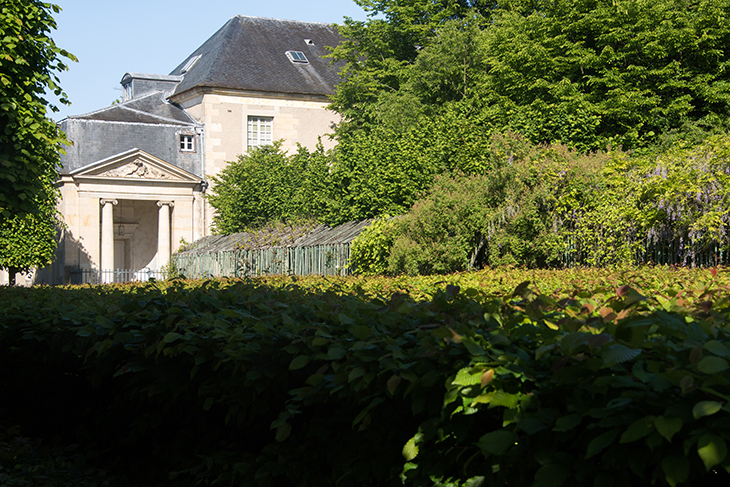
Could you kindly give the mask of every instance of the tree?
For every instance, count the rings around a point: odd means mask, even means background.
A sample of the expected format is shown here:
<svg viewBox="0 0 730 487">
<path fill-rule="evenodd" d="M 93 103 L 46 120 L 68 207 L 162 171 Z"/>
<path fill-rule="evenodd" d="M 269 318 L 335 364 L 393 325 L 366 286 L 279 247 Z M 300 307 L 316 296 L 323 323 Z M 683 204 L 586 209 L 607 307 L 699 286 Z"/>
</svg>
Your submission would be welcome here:
<svg viewBox="0 0 730 487">
<path fill-rule="evenodd" d="M 47 89 L 60 97 L 61 103 L 68 103 L 65 93 L 59 88 L 57 73 L 67 69 L 64 58 L 75 62 L 75 56 L 57 47 L 49 36 L 50 30 L 57 26 L 51 14 L 60 12 L 59 6 L 35 0 L 4 0 L 0 6 L 0 246 L 0 267 L 5 268 L 26 270 L 32 267 L 46 265 L 52 260 L 56 245 L 57 216 L 56 205 L 58 191 L 55 186 L 64 136 L 53 121 L 48 118 L 48 110 L 57 111 L 56 107 L 43 98 Z"/>
<path fill-rule="evenodd" d="M 387 110 L 390 105 L 379 97 L 398 92 L 401 86 L 410 76 L 410 70 L 421 49 L 427 46 L 436 33 L 439 26 L 451 19 L 461 18 L 474 11 L 482 12 L 487 16 L 491 3 L 484 0 L 355 0 L 372 18 L 365 22 L 347 19 L 339 29 L 344 41 L 334 49 L 331 55 L 334 61 L 343 63 L 340 74 L 342 79 L 332 100 L 332 107 L 345 117 L 338 129 L 340 133 L 360 128 L 376 119 L 379 110 Z"/>
<path fill-rule="evenodd" d="M 237 161 L 229 162 L 227 167 L 217 175 L 212 177 L 213 186 L 207 197 L 215 210 L 214 225 L 217 233 L 228 234 L 260 227 L 271 221 L 289 221 L 310 217 L 321 217 L 328 212 L 327 180 L 329 173 L 326 156 L 321 148 L 311 154 L 301 146 L 296 154 L 289 156 L 281 150 L 281 140 L 273 144 L 252 148 L 247 154 L 239 156 Z"/>
<path fill-rule="evenodd" d="M 58 234 L 62 224 L 55 203 L 55 178 L 46 177 L 44 187 L 41 193 L 35 196 L 34 203 L 38 205 L 39 209 L 38 213 L 27 213 L 6 218 L 0 218 L 0 267 L 8 269 L 10 276 L 10 284 L 13 285 L 16 272 L 26 272 L 33 268 L 40 268 L 50 264 L 54 257 L 58 239 Z"/>
<path fill-rule="evenodd" d="M 75 61 L 75 56 L 57 47 L 49 35 L 50 30 L 57 27 L 51 13 L 60 11 L 58 6 L 35 0 L 4 0 L 0 9 L 0 182 L 0 208 L 5 219 L 18 214 L 39 212 L 38 204 L 45 204 L 33 196 L 43 192 L 45 182 L 49 174 L 55 175 L 60 163 L 59 151 L 65 139 L 54 122 L 47 117 L 48 111 L 58 110 L 44 98 L 46 89 L 51 90 L 64 103 L 68 103 L 58 83 L 57 73 L 67 69 L 64 58 Z"/>
<path fill-rule="evenodd" d="M 690 121 L 697 121 L 717 114 L 726 116 L 730 108 L 729 74 L 725 68 L 730 58 L 725 47 L 730 40 L 730 25 L 727 20 L 730 4 L 727 0 L 714 0 L 653 2 L 634 0 L 580 2 L 567 0 L 548 3 L 529 15 L 505 9 L 496 14 L 484 37 L 487 72 L 479 92 L 485 104 L 485 118 L 497 129 L 511 128 L 538 143 L 561 141 L 585 150 L 622 145 L 627 149 L 653 144 L 660 134 Z"/>
<path fill-rule="evenodd" d="M 584 152 L 620 145 L 627 149 L 655 144 L 663 133 L 689 126 L 712 125 L 730 112 L 730 72 L 726 69 L 730 54 L 725 47 L 730 41 L 730 0 L 671 0 L 665 3 L 642 0 L 564 0 L 553 2 L 506 0 L 485 7 L 478 2 L 428 2 L 424 15 L 419 15 L 419 0 L 382 0 L 363 4 L 385 17 L 346 25 L 341 32 L 353 38 L 335 49 L 333 57 L 346 63 L 333 105 L 347 120 L 340 132 L 364 129 L 436 116 L 455 102 L 461 104 L 470 120 L 493 132 L 516 131 L 535 143 L 566 143 Z"/>
</svg>

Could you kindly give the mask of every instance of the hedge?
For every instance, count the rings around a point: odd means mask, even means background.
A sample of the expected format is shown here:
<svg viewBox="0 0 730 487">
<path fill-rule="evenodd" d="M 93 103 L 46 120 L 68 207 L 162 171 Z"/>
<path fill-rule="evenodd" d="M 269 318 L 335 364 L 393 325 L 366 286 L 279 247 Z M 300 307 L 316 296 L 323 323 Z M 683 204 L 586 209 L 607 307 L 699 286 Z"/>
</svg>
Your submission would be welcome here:
<svg viewBox="0 0 730 487">
<path fill-rule="evenodd" d="M 0 409 L 5 427 L 19 425 L 22 435 L 70 450 L 88 485 L 275 485 L 470 485 L 548 486 L 569 485 L 706 485 L 730 467 L 726 444 L 730 439 L 730 384 L 725 376 L 730 355 L 728 279 L 724 271 L 694 272 L 692 281 L 641 279 L 618 273 L 612 277 L 635 283 L 586 289 L 576 282 L 548 290 L 538 282 L 525 282 L 509 290 L 485 293 L 479 288 L 445 283 L 430 285 L 419 299 L 400 293 L 373 294 L 367 280 L 343 279 L 314 282 L 285 277 L 265 280 L 218 280 L 72 288 L 3 288 L 0 292 L 0 360 L 4 401 Z M 33 459 L 19 453 L 12 460 L 2 456 L 2 474 L 20 461 L 30 467 L 13 472 L 16 485 L 32 473 Z M 475 281 L 498 278 L 501 271 L 478 273 Z"/>
</svg>

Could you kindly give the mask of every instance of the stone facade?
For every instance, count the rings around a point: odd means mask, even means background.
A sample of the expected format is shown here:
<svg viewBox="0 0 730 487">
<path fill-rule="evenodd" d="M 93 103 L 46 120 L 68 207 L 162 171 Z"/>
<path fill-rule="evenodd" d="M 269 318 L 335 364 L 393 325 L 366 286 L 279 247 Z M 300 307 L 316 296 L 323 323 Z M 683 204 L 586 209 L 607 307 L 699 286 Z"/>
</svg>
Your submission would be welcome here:
<svg viewBox="0 0 730 487">
<path fill-rule="evenodd" d="M 124 102 L 97 111 L 63 120 L 59 125 L 72 143 L 62 158 L 60 211 L 65 224 L 54 264 L 26 278 L 18 275 L 18 282 L 56 284 L 76 281 L 85 272 L 125 269 L 139 280 L 164 267 L 182 241 L 191 241 L 210 234 L 213 212 L 204 198 L 209 179 L 250 148 L 249 120 L 265 120 L 272 141 L 282 139 L 284 151 L 294 152 L 298 143 L 313 151 L 320 139 L 327 149 L 334 145 L 329 137 L 340 118 L 326 108 L 337 78 L 337 68 L 321 57 L 326 53 L 325 45 L 335 45 L 340 39 L 331 25 L 236 16 L 227 23 L 169 75 L 126 73 L 121 82 L 124 89 Z M 110 274 L 102 275 L 104 281 L 116 279 Z M 7 274 L 0 273 L 0 282 L 7 282 Z"/>
</svg>

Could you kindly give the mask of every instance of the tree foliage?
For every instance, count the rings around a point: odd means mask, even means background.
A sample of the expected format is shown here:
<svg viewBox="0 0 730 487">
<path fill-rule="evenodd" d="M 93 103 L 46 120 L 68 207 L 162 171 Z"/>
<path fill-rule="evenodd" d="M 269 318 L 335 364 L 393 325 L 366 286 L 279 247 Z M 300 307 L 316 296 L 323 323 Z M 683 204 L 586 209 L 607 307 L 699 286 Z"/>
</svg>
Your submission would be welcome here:
<svg viewBox="0 0 730 487">
<path fill-rule="evenodd" d="M 33 267 L 41 267 L 50 263 L 53 258 L 57 242 L 57 234 L 60 224 L 56 209 L 56 201 L 59 195 L 55 185 L 62 147 L 65 137 L 48 115 L 48 111 L 58 110 L 44 98 L 46 89 L 60 97 L 61 103 L 68 103 L 58 83 L 57 73 L 66 69 L 65 59 L 75 61 L 75 56 L 57 47 L 48 33 L 57 26 L 51 14 L 60 12 L 58 6 L 36 0 L 4 0 L 0 6 L 0 268 L 25 271 Z"/>
<path fill-rule="evenodd" d="M 365 233 L 353 243 L 353 262 L 360 271 L 416 274 L 445 273 L 478 267 L 510 264 L 534 268 L 570 265 L 606 266 L 651 263 L 681 265 L 715 265 L 730 248 L 730 135 L 717 135 L 697 145 L 676 144 L 669 149 L 631 156 L 621 151 L 584 155 L 561 146 L 544 146 L 514 155 L 484 175 L 440 175 L 427 195 L 420 199 L 397 221 L 373 234 Z M 379 249 L 376 254 L 359 251 L 361 247 Z"/>
<path fill-rule="evenodd" d="M 0 217 L 0 268 L 8 268 L 11 274 L 18 272 L 26 272 L 34 268 L 41 268 L 51 263 L 54 258 L 60 231 L 63 225 L 55 205 L 55 181 L 46 177 L 45 186 L 40 194 L 34 196 L 33 202 L 38 205 L 38 213 L 27 213 L 6 218 Z M 11 275 L 11 283 L 15 277 Z"/>
<path fill-rule="evenodd" d="M 289 220 L 326 215 L 330 205 L 328 186 L 329 172 L 328 160 L 321 146 L 312 154 L 301 146 L 296 154 L 289 156 L 281 150 L 281 140 L 271 145 L 256 147 L 229 164 L 223 171 L 211 178 L 214 184 L 208 195 L 209 202 L 216 210 L 214 221 L 216 233 L 234 233 L 262 226 L 268 222 L 276 220 Z"/>
<path fill-rule="evenodd" d="M 39 214 L 42 205 L 55 205 L 56 193 L 48 194 L 46 185 L 49 175 L 55 176 L 60 162 L 59 151 L 65 138 L 59 131 L 55 123 L 48 118 L 48 111 L 58 110 L 44 98 L 47 89 L 59 96 L 62 103 L 68 103 L 58 83 L 57 73 L 66 69 L 65 59 L 75 61 L 75 56 L 57 47 L 48 34 L 57 26 L 51 14 L 60 12 L 58 6 L 36 0 L 4 0 L 0 6 L 0 210 L 4 219 L 27 213 Z M 50 201 L 37 198 L 37 194 L 45 194 L 51 197 Z"/>
<path fill-rule="evenodd" d="M 648 255 L 651 232 L 698 245 L 717 237 L 724 227 L 708 219 L 722 220 L 715 210 L 697 220 L 707 231 L 674 228 L 670 233 L 657 222 L 639 227 L 649 217 L 648 202 L 657 195 L 643 189 L 640 173 L 654 156 L 682 160 L 672 171 L 723 180 L 714 168 L 704 174 L 687 150 L 700 146 L 714 133 L 711 152 L 719 157 L 721 138 L 730 128 L 730 76 L 727 46 L 730 42 L 730 0 L 672 0 L 662 3 L 639 0 L 479 1 L 359 0 L 371 17 L 367 22 L 347 19 L 341 29 L 345 41 L 334 49 L 331 57 L 345 66 L 331 106 L 345 118 L 337 130 L 338 146 L 321 163 L 320 179 L 310 179 L 308 196 L 318 201 L 310 213 L 329 224 L 411 212 L 402 222 L 412 222 L 410 241 L 400 240 L 399 250 L 419 248 L 425 252 L 408 265 L 413 272 L 436 251 L 417 242 L 433 235 L 467 235 L 454 227 L 485 218 L 495 230 L 473 260 L 473 242 L 450 254 L 460 262 L 442 266 L 444 270 L 487 264 L 555 265 L 557 252 L 573 252 L 574 260 L 596 265 L 633 261 L 641 251 Z M 267 184 L 286 187 L 274 171 L 251 187 L 251 195 Z M 297 200 L 291 190 L 270 216 L 292 215 L 286 204 Z M 453 209 L 461 218 L 437 214 L 441 204 Z M 611 162 L 601 171 L 605 158 L 592 156 L 602 151 L 612 153 Z M 252 207 L 270 208 L 268 196 L 262 196 Z M 490 206 L 495 194 L 503 198 L 498 206 Z M 470 228 L 474 235 L 484 235 L 485 228 Z"/>
<path fill-rule="evenodd" d="M 47 445 L 47 450 L 0 433 L 0 481 L 5 485 L 226 485 L 248 487 L 275 486 L 446 486 L 450 487 L 595 485 L 620 487 L 727 485 L 730 399 L 730 322 L 729 273 L 725 270 L 657 268 L 627 270 L 581 269 L 550 271 L 503 269 L 428 278 L 333 278 L 280 276 L 242 280 L 175 281 L 94 287 L 9 289 L 0 294 L 0 362 L 4 399 L 0 404 L 0 418 Z"/>
<path fill-rule="evenodd" d="M 346 63 L 340 74 L 344 81 L 339 85 L 331 105 L 345 117 L 345 123 L 341 126 L 356 128 L 377 118 L 377 111 L 389 108 L 378 95 L 397 92 L 404 81 L 408 79 L 410 68 L 421 49 L 429 43 L 439 26 L 450 19 L 460 18 L 472 10 L 488 12 L 489 3 L 482 0 L 355 0 L 372 18 L 366 22 L 346 18 L 340 29 L 344 41 L 334 49 L 332 56 L 334 60 Z"/>
<path fill-rule="evenodd" d="M 356 38 L 337 47 L 332 56 L 347 63 L 332 106 L 347 118 L 342 131 L 369 128 L 432 116 L 455 102 L 469 107 L 468 119 L 493 131 L 514 130 L 536 143 L 564 143 L 585 151 L 621 145 L 625 148 L 642 147 L 656 142 L 660 134 L 692 122 L 727 116 L 730 100 L 726 45 L 730 41 L 729 4 L 728 0 L 675 0 L 659 3 L 642 0 L 590 1 L 565 0 L 557 2 L 505 1 L 486 8 L 481 5 L 429 2 L 431 9 L 439 9 L 440 15 L 417 16 L 414 2 L 378 1 L 378 9 L 386 18 L 346 24 L 342 34 Z M 374 47 L 398 45 L 403 51 Z M 395 33 L 419 32 L 404 39 Z M 414 25 L 403 27 L 404 16 Z"/>
<path fill-rule="evenodd" d="M 361 259 L 360 247 L 373 247 L 370 233 L 365 233 L 353 243 L 353 263 L 360 271 L 371 272 L 385 268 L 391 274 L 406 273 L 411 275 L 456 272 L 485 266 L 512 265 L 539 267 L 564 265 L 566 252 L 574 236 L 565 216 L 594 202 L 596 192 L 602 189 L 602 171 L 610 155 L 604 154 L 584 155 L 568 150 L 565 146 L 519 147 L 514 139 L 492 137 L 493 141 L 518 149 L 501 157 L 490 171 L 470 175 L 455 173 L 439 175 L 428 193 L 420 199 L 400 218 L 381 232 L 385 234 L 376 241 L 391 244 L 391 249 L 378 251 L 379 259 Z"/>
</svg>

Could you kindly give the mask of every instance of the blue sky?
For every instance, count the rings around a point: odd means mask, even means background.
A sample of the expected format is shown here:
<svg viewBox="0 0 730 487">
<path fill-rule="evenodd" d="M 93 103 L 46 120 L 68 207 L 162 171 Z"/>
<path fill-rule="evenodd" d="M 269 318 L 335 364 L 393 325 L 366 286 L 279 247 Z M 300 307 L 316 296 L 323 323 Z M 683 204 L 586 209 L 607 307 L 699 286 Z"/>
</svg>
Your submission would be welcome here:
<svg viewBox="0 0 730 487">
<path fill-rule="evenodd" d="M 58 46 L 76 55 L 79 63 L 71 63 L 69 71 L 60 74 L 61 85 L 71 101 L 71 106 L 60 105 L 51 95 L 48 99 L 61 110 L 49 115 L 57 121 L 70 115 L 78 115 L 106 107 L 121 96 L 120 80 L 126 72 L 167 74 L 230 19 L 236 15 L 245 15 L 316 22 L 341 23 L 345 16 L 364 21 L 367 14 L 352 0 L 311 1 L 293 0 L 262 0 L 255 2 L 244 0 L 196 0 L 125 0 L 121 2 L 110 2 L 106 0 L 55 0 L 63 10 L 54 16 L 59 28 L 52 32 L 52 37 Z"/>
</svg>

